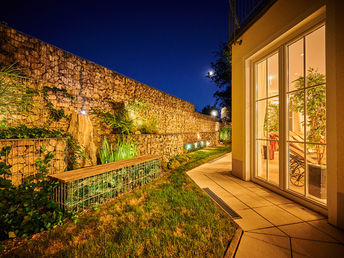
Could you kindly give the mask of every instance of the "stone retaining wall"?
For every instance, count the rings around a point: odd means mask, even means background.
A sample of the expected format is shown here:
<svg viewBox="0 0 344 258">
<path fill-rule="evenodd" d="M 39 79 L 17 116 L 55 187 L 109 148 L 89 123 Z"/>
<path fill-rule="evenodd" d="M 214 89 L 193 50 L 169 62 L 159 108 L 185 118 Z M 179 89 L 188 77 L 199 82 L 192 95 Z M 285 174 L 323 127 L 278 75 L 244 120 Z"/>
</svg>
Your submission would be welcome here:
<svg viewBox="0 0 344 258">
<path fill-rule="evenodd" d="M 138 145 L 138 156 L 145 155 L 159 155 L 169 159 L 176 155 L 184 152 L 184 145 L 190 143 L 202 141 L 209 141 L 209 147 L 216 146 L 219 140 L 219 134 L 220 133 L 216 132 L 206 133 L 192 133 L 170 134 L 160 134 L 162 135 L 147 134 L 135 135 L 134 138 Z M 116 144 L 117 138 L 121 135 L 112 135 L 105 136 L 110 144 Z M 97 146 L 101 146 L 101 141 L 97 143 Z"/>
<path fill-rule="evenodd" d="M 36 163 L 39 158 L 43 159 L 45 154 L 49 151 L 49 152 L 53 153 L 54 157 L 50 163 L 49 172 L 50 174 L 54 174 L 59 173 L 65 171 L 67 167 L 66 158 L 66 141 L 53 138 L 48 139 L 6 139 L 0 140 L 0 149 L 6 146 L 10 146 L 11 148 L 7 156 L 2 159 L 7 165 L 11 165 L 10 171 L 13 173 L 10 177 L 12 180 L 13 184 L 17 185 L 21 183 L 23 179 L 38 172 L 37 168 Z M 41 152 L 41 148 L 43 145 L 46 150 L 47 151 Z"/>
<path fill-rule="evenodd" d="M 67 130 L 70 116 L 75 111 L 85 110 L 90 117 L 94 130 L 95 138 L 111 133 L 111 129 L 105 125 L 97 116 L 91 114 L 91 110 L 100 108 L 106 111 L 113 111 L 111 102 L 125 102 L 135 99 L 147 101 L 151 104 L 148 110 L 144 111 L 142 115 L 144 119 L 157 119 L 159 132 L 163 134 L 176 133 L 213 132 L 219 130 L 218 119 L 195 112 L 193 104 L 156 89 L 89 61 L 62 50 L 4 25 L 0 25 L 0 65 L 9 65 L 15 63 L 33 80 L 28 81 L 29 86 L 41 90 L 43 86 L 55 87 L 66 90 L 75 97 L 75 101 L 65 97 L 58 93 L 49 93 L 48 99 L 53 103 L 54 107 L 63 109 L 67 117 L 62 119 L 58 122 L 51 121 L 43 102 L 38 96 L 35 100 L 35 106 L 29 115 L 24 112 L 6 118 L 12 126 L 23 123 L 29 126 L 44 126 L 48 124 L 52 127 Z"/>
</svg>

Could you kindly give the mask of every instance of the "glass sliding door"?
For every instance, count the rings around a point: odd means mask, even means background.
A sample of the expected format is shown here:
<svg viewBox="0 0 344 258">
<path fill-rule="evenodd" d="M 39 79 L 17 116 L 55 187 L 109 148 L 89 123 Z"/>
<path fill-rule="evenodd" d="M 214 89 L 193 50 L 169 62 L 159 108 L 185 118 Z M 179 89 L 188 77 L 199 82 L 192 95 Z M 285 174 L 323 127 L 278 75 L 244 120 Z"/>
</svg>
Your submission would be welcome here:
<svg viewBox="0 0 344 258">
<path fill-rule="evenodd" d="M 288 60 L 288 74 L 287 97 L 287 130 L 288 134 L 287 138 L 288 168 L 287 174 L 288 182 L 288 189 L 304 196 L 321 202 L 326 203 L 326 112 L 326 107 L 325 40 L 325 25 L 302 37 L 295 42 L 287 46 Z"/>
<path fill-rule="evenodd" d="M 279 54 L 276 53 L 255 64 L 255 119 L 256 123 L 255 130 L 255 147 L 256 163 L 255 176 L 274 184 L 279 184 L 279 104 Z"/>
</svg>

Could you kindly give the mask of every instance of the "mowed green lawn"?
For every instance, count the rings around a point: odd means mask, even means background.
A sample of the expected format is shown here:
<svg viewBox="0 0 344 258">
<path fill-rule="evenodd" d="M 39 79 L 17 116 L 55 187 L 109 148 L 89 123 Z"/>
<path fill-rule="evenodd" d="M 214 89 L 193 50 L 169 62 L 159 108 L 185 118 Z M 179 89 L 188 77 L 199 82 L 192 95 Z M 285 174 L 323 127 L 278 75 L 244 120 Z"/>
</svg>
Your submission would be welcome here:
<svg viewBox="0 0 344 258">
<path fill-rule="evenodd" d="M 180 257 L 222 257 L 235 231 L 235 227 L 226 214 L 212 202 L 210 198 L 187 176 L 185 171 L 224 154 L 229 151 L 229 148 L 208 148 L 191 153 L 190 163 L 166 174 L 153 182 L 104 204 L 100 206 L 97 210 L 91 209 L 80 214 L 80 221 L 75 224 L 71 221 L 66 221 L 63 225 L 44 233 L 35 236 L 30 240 L 5 255 L 7 256 L 15 256 L 38 257 L 42 256 L 81 257 L 117 257 L 138 256 L 163 257 L 167 256 Z"/>
</svg>

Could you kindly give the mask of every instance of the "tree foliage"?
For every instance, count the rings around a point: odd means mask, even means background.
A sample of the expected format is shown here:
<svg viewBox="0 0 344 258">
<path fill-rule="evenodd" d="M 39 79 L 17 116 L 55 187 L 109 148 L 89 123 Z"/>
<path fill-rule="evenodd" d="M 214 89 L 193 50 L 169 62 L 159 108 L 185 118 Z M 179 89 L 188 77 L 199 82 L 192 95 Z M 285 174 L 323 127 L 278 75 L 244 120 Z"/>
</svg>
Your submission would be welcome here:
<svg viewBox="0 0 344 258">
<path fill-rule="evenodd" d="M 208 73 L 207 77 L 211 79 L 215 83 L 218 88 L 218 90 L 213 94 L 216 99 L 216 103 L 223 107 L 231 107 L 231 85 L 232 53 L 230 48 L 229 48 L 227 43 L 222 43 L 219 50 L 214 53 L 216 60 L 215 62 L 211 62 L 211 67 L 214 73 Z"/>
<path fill-rule="evenodd" d="M 212 111 L 214 110 L 219 111 L 217 107 L 215 106 L 217 105 L 211 105 L 213 106 L 209 105 L 205 105 L 207 106 L 204 106 L 201 112 L 202 114 L 211 115 L 211 111 Z"/>
<path fill-rule="evenodd" d="M 290 98 L 291 111 L 298 112 L 304 117 L 306 110 L 306 118 L 307 134 L 306 138 L 307 142 L 324 144 L 326 140 L 326 79 L 325 75 L 320 73 L 312 67 L 310 67 L 307 72 L 306 79 L 306 90 L 305 87 L 305 77 L 301 76 L 294 81 L 297 91 Z M 325 153 L 325 146 L 316 144 L 308 144 L 307 149 L 315 149 L 318 164 L 322 164 Z"/>
</svg>

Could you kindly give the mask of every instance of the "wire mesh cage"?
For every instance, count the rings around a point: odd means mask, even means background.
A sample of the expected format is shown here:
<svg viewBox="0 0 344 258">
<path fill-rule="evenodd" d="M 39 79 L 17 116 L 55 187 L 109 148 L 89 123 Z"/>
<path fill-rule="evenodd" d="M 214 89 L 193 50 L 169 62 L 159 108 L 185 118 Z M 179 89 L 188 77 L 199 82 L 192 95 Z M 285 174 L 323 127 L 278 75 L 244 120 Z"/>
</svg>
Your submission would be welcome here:
<svg viewBox="0 0 344 258">
<path fill-rule="evenodd" d="M 55 199 L 63 210 L 73 211 L 78 212 L 87 207 L 97 205 L 117 196 L 122 193 L 124 193 L 143 185 L 151 181 L 159 176 L 161 172 L 161 159 L 157 156 L 146 156 L 128 160 L 115 162 L 103 165 L 95 166 L 91 168 L 94 172 L 88 172 L 86 168 L 73 171 L 69 171 L 64 173 L 51 176 L 53 180 L 58 180 L 60 183 L 58 187 L 55 191 Z M 100 169 L 97 171 L 97 166 Z"/>
<path fill-rule="evenodd" d="M 38 139 L 0 139 L 0 149 L 7 146 L 11 148 L 10 149 L 6 156 L 2 158 L 2 162 L 3 162 L 10 166 L 11 175 L 4 175 L 5 178 L 11 180 L 14 185 L 22 184 L 25 179 L 26 178 L 39 172 L 38 168 L 36 164 L 39 159 L 43 159 L 45 154 L 50 151 L 53 155 L 53 158 L 49 167 L 49 174 L 54 174 L 63 172 L 67 169 L 66 152 L 66 143 L 64 140 L 55 138 L 40 138 Z M 43 147 L 45 151 L 41 152 Z"/>
</svg>

